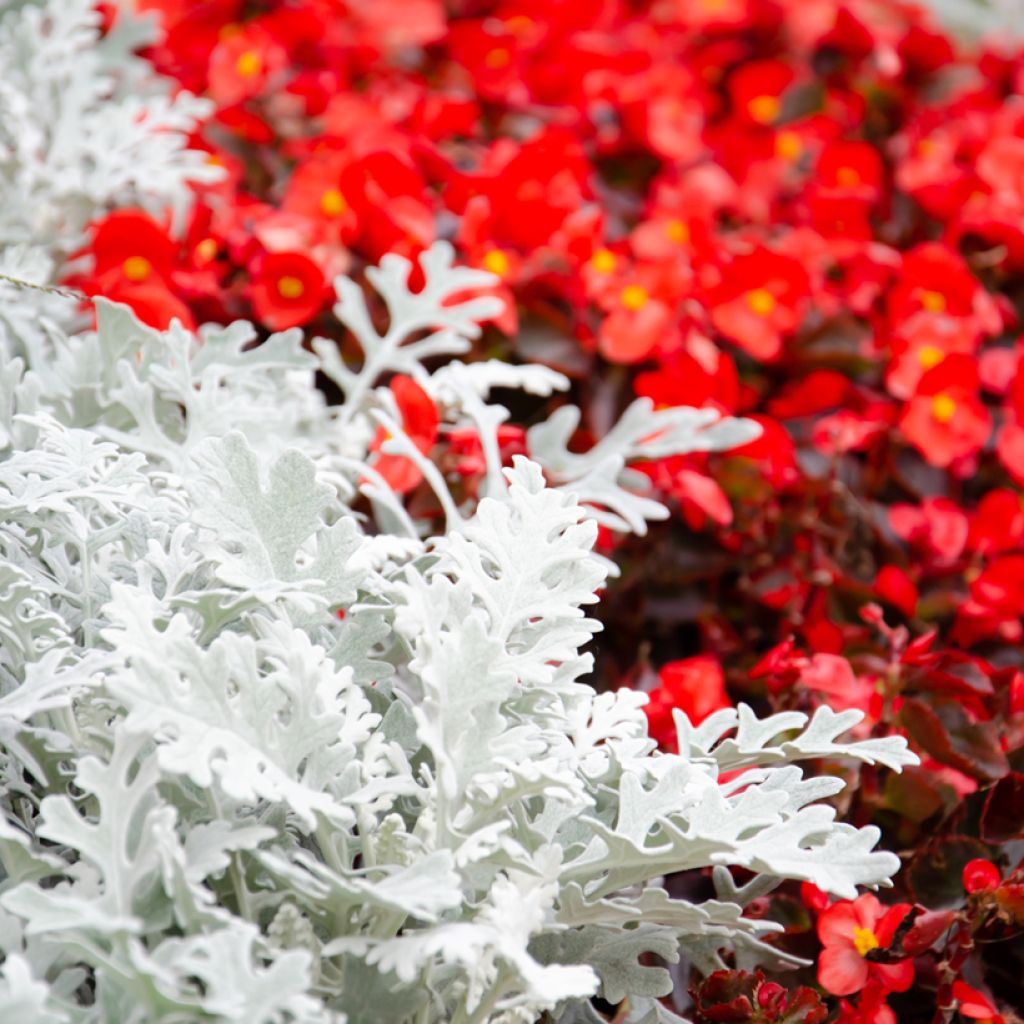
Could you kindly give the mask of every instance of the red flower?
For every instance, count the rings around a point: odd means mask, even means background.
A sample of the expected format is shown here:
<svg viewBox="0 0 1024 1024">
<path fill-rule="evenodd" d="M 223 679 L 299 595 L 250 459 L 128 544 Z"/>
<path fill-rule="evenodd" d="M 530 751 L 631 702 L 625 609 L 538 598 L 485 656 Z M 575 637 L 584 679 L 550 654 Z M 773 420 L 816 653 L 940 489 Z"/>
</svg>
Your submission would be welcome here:
<svg viewBox="0 0 1024 1024">
<path fill-rule="evenodd" d="M 945 468 L 955 461 L 967 458 L 979 452 L 990 436 L 992 427 L 991 417 L 977 394 L 977 366 L 970 357 L 955 355 L 945 359 L 922 377 L 915 395 L 906 406 L 899 425 L 904 435 L 932 465 Z"/>
<path fill-rule="evenodd" d="M 653 294 L 649 286 L 638 278 L 623 284 L 614 299 L 608 298 L 603 304 L 611 307 L 611 311 L 600 327 L 599 350 L 610 361 L 620 363 L 637 363 L 652 355 L 661 343 L 665 342 L 673 325 L 672 313 L 667 304 Z"/>
<path fill-rule="evenodd" d="M 168 234 L 150 215 L 142 211 L 128 209 L 113 212 L 93 225 L 93 239 L 91 249 L 95 262 L 95 275 L 100 276 L 115 274 L 119 280 L 133 284 L 144 282 L 155 276 L 166 277 L 175 266 L 177 247 Z"/>
<path fill-rule="evenodd" d="M 873 714 L 875 684 L 870 678 L 858 676 L 845 657 L 829 653 L 815 653 L 801 670 L 799 680 L 802 685 L 825 695 L 829 705 L 838 710 L 854 708 Z"/>
<path fill-rule="evenodd" d="M 136 210 L 122 210 L 110 214 L 94 225 L 91 252 L 94 258 L 94 270 L 89 276 L 71 280 L 91 295 L 101 294 L 110 299 L 128 304 L 143 323 L 159 329 L 165 329 L 172 319 L 177 319 L 188 329 L 194 328 L 194 320 L 188 308 L 171 287 L 171 277 L 177 262 L 178 246 L 169 236 L 167 231 L 145 212 Z"/>
<path fill-rule="evenodd" d="M 866 958 L 873 950 L 884 950 L 889 946 L 899 925 L 911 908 L 909 904 L 900 904 L 885 908 L 872 894 L 866 894 L 853 901 L 842 901 L 827 909 L 818 919 L 817 932 L 824 947 L 818 959 L 818 981 L 825 989 L 835 995 L 850 995 L 860 991 L 873 979 L 888 991 L 905 991 L 913 980 L 914 972 L 913 961 L 906 959 L 891 963 L 879 963 Z"/>
<path fill-rule="evenodd" d="M 830 193 L 841 194 L 847 198 L 872 201 L 879 195 L 883 181 L 883 165 L 877 150 L 868 143 L 856 141 L 837 141 L 829 144 L 823 149 L 819 157 L 816 170 L 816 185 Z"/>
<path fill-rule="evenodd" d="M 634 390 L 638 396 L 651 398 L 655 405 L 661 407 L 681 405 L 701 406 L 713 404 L 728 412 L 736 411 L 739 395 L 739 383 L 734 360 L 707 338 L 695 331 L 690 331 L 684 350 L 671 353 L 660 359 L 656 370 L 640 373 L 635 377 Z"/>
<path fill-rule="evenodd" d="M 917 246 L 905 255 L 899 282 L 890 294 L 889 311 L 894 320 L 901 321 L 922 310 L 932 313 L 973 319 L 981 331 L 994 334 L 1001 328 L 1001 319 L 994 301 L 971 273 L 961 256 L 943 244 L 929 242 Z"/>
<path fill-rule="evenodd" d="M 425 454 L 430 451 L 437 439 L 440 420 L 439 415 L 432 399 L 414 379 L 404 375 L 397 375 L 391 380 L 390 387 L 400 414 L 402 427 L 419 451 Z M 421 471 L 414 461 L 405 456 L 386 453 L 379 451 L 387 438 L 386 430 L 380 428 L 369 450 L 379 453 L 371 466 L 399 493 L 407 493 L 417 486 L 422 478 Z"/>
<path fill-rule="evenodd" d="M 290 177 L 281 209 L 303 215 L 315 224 L 318 233 L 327 241 L 351 243 L 356 234 L 358 221 L 350 199 L 342 189 L 342 179 L 351 162 L 342 154 L 335 153 L 313 158 L 299 165 Z"/>
<path fill-rule="evenodd" d="M 971 584 L 971 595 L 975 601 L 1001 617 L 1012 618 L 1024 615 L 1024 555 L 1012 554 L 997 558 L 986 567 Z"/>
<path fill-rule="evenodd" d="M 840 1000 L 840 1011 L 835 1024 L 898 1024 L 897 1017 L 887 1003 L 888 992 L 886 988 L 875 980 L 870 980 L 864 988 L 855 1004 L 845 999 Z"/>
<path fill-rule="evenodd" d="M 729 450 L 727 454 L 731 458 L 749 458 L 755 461 L 764 476 L 774 487 L 781 488 L 793 485 L 801 478 L 796 463 L 796 449 L 791 437 L 785 428 L 776 421 L 766 417 L 755 415 L 750 417 L 762 427 L 762 433 L 760 437 L 746 444 Z"/>
<path fill-rule="evenodd" d="M 737 257 L 724 271 L 725 281 L 709 298 L 711 321 L 717 329 L 756 359 L 770 361 L 780 356 L 783 339 L 794 331 L 801 322 L 810 285 L 807 273 L 799 261 L 760 247 L 750 254 Z"/>
<path fill-rule="evenodd" d="M 297 252 L 277 252 L 265 254 L 257 262 L 257 270 L 250 287 L 250 294 L 255 314 L 269 329 L 277 331 L 305 324 L 320 311 L 325 299 L 325 280 L 322 271 L 309 257 Z"/>
<path fill-rule="evenodd" d="M 934 556 L 946 560 L 953 560 L 960 556 L 967 542 L 970 525 L 968 518 L 956 503 L 946 498 L 927 498 L 921 504 L 920 508 L 900 503 L 892 505 L 889 510 L 889 521 L 894 532 L 902 539 L 912 544 L 921 544 Z"/>
<path fill-rule="evenodd" d="M 749 61 L 743 64 L 731 75 L 728 85 L 729 93 L 737 117 L 759 126 L 770 126 L 780 119 L 783 109 L 783 94 L 794 80 L 794 72 L 790 64 L 780 61 L 767 60 L 763 61 Z"/>
<path fill-rule="evenodd" d="M 702 655 L 665 664 L 659 672 L 660 686 L 649 694 L 650 700 L 644 709 L 648 718 L 650 736 L 666 747 L 673 747 L 675 742 L 675 729 L 672 714 L 674 708 L 684 711 L 696 726 L 715 711 L 732 706 L 725 689 L 724 676 L 720 662 L 712 656 Z"/>
<path fill-rule="evenodd" d="M 952 990 L 953 997 L 957 1004 L 957 1010 L 960 1015 L 969 1019 L 981 1021 L 985 1024 L 1005 1024 L 1005 1019 L 998 1011 L 994 1004 L 982 993 L 959 978 L 953 983 Z"/>
<path fill-rule="evenodd" d="M 880 597 L 896 607 L 901 613 L 910 619 L 914 616 L 918 600 L 918 591 L 910 577 L 899 567 L 892 565 L 886 565 L 881 568 L 876 577 L 874 587 Z"/>
<path fill-rule="evenodd" d="M 226 106 L 238 103 L 263 91 L 271 77 L 283 69 L 288 63 L 287 53 L 268 32 L 255 25 L 249 28 L 226 36 L 214 49 L 210 57 L 208 76 L 209 92 L 219 105 Z"/>
<path fill-rule="evenodd" d="M 936 367 L 952 354 L 972 355 L 977 348 L 978 331 L 971 322 L 925 312 L 921 312 L 912 316 L 902 327 L 894 343 L 894 357 L 887 370 L 886 383 L 889 392 L 896 397 L 904 400 L 912 397 L 925 373 Z"/>
</svg>

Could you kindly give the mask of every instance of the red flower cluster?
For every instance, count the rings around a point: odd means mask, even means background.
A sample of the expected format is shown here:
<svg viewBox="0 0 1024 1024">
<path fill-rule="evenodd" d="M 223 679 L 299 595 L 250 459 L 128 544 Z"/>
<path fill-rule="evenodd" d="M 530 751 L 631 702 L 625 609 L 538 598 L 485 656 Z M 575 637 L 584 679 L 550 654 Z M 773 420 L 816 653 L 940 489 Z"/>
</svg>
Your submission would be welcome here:
<svg viewBox="0 0 1024 1024">
<path fill-rule="evenodd" d="M 919 916 L 907 936 L 890 933 L 895 911 L 870 901 L 801 910 L 820 922 L 786 932 L 804 955 L 823 950 L 821 984 L 843 997 L 842 1020 L 888 1021 L 898 999 L 900 1021 L 998 1018 L 1011 997 L 992 980 L 1024 977 L 1021 944 L 973 941 L 1005 937 L 1021 921 L 1010 882 L 962 890 L 959 869 L 981 858 L 1012 878 L 1024 819 L 1024 373 L 1024 52 L 994 45 L 963 52 L 917 5 L 898 0 L 284 0 L 136 0 L 138 10 L 158 12 L 166 32 L 147 54 L 156 67 L 217 106 L 195 142 L 225 171 L 220 184 L 201 190 L 183 233 L 136 211 L 118 211 L 94 226 L 85 289 L 128 301 L 149 324 L 251 317 L 269 331 L 305 324 L 345 344 L 327 310 L 330 280 L 392 251 L 412 256 L 440 236 L 451 239 L 465 262 L 491 271 L 508 308 L 489 329 L 480 350 L 551 362 L 572 377 L 589 432 L 637 394 L 662 405 L 708 406 L 758 419 L 764 434 L 737 452 L 660 460 L 644 470 L 679 514 L 640 543 L 615 541 L 624 576 L 606 595 L 598 680 L 609 688 L 641 675 L 638 662 L 663 666 L 647 710 L 653 737 L 671 748 L 675 707 L 697 720 L 740 697 L 768 710 L 854 707 L 866 712 L 862 733 L 906 732 L 924 758 L 923 768 L 890 779 L 866 767 L 853 776 L 845 815 L 881 826 L 886 844 L 907 854 L 899 928 L 923 911 L 961 915 L 925 943 Z M 411 379 L 393 382 L 396 409 L 411 440 L 452 474 L 471 478 L 483 469 L 475 434 L 441 431 L 433 404 Z M 704 991 L 710 1020 L 726 995 L 765 1019 L 783 1019 L 788 1001 L 751 976 Z M 420 473 L 413 460 L 379 451 L 373 468 L 416 501 Z M 506 452 L 523 450 L 523 432 L 505 427 Z M 957 989 L 941 964 L 965 968 Z"/>
</svg>

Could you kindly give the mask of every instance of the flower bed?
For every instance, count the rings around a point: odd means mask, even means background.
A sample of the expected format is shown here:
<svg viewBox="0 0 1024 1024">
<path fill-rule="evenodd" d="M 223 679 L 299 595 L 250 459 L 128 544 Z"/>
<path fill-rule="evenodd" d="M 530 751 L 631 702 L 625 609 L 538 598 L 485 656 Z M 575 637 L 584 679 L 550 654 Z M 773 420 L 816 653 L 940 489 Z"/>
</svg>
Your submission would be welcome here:
<svg viewBox="0 0 1024 1024">
<path fill-rule="evenodd" d="M 263 1019 L 375 1019 L 415 1020 L 704 1021 L 1009 1021 L 1022 998 L 1024 856 L 1024 387 L 1019 369 L 1024 242 L 1024 53 L 1005 42 L 959 44 L 919 7 L 891 0 L 614 0 L 186 2 L 137 0 L 163 27 L 137 60 L 134 20 L 107 4 L 97 47 L 83 2 L 65 44 L 31 14 L 6 13 L 9 52 L 49 39 L 4 102 L 22 119 L 2 186 L 30 198 L 0 214 L 0 272 L 128 304 L 145 328 L 104 305 L 98 333 L 55 345 L 46 322 L 75 327 L 72 305 L 48 291 L 8 291 L 7 356 L 21 358 L 6 399 L 9 489 L 32 472 L 17 456 L 73 460 L 69 430 L 91 452 L 75 485 L 94 495 L 82 522 L 16 527 L 46 539 L 41 553 L 19 534 L 14 609 L 38 604 L 55 682 L 20 660 L 4 667 L 8 718 L 74 751 L 78 771 L 22 781 L 36 809 L 5 842 L 27 865 L 0 907 L 28 924 L 8 948 L 7 984 L 61 1020 L 83 987 L 126 1014 L 137 987 L 218 1019 L 255 1020 L 208 968 L 237 958 L 262 977 L 291 977 Z M 304 747 L 210 749 L 184 691 L 218 659 L 239 662 L 227 694 L 291 692 L 281 673 L 294 643 L 299 676 L 344 671 L 304 714 L 352 719 L 370 809 L 358 809 Z M 114 791 L 134 773 L 163 789 L 143 820 L 164 855 L 163 908 L 115 946 L 113 918 L 52 924 L 83 893 L 111 893 L 107 861 L 78 869 Z M 853 884 L 883 882 L 887 869 L 843 875 L 753 855 L 759 831 L 827 812 L 796 795 L 829 799 L 857 843 L 876 835 L 903 862 L 892 893 L 857 895 Z M 500 592 L 519 545 L 539 561 L 514 622 Z M 755 816 L 727 836 L 691 802 L 709 777 L 729 813 Z M 36 95 L 70 97 L 53 138 L 28 146 Z M 813 756 L 826 777 L 810 785 L 778 768 L 753 775 L 754 749 L 766 761 Z M 575 687 L 596 622 L 581 617 L 599 590 L 591 697 Z M 253 321 L 193 346 L 179 328 L 239 319 Z M 752 824 L 770 789 L 793 794 L 773 826 Z M 295 532 L 247 552 L 249 535 L 295 516 Z M 862 758 L 836 763 L 833 738 L 852 722 Z M 67 933 L 62 962 L 46 963 L 31 935 Z M 539 805 L 600 808 L 579 831 Z M 123 111 L 103 147 L 80 117 Z M 671 844 L 699 832 L 722 845 L 691 859 Z M 115 551 L 81 552 L 90 532 L 119 532 Z M 394 690 L 366 667 L 369 650 L 398 672 Z M 200 868 L 187 858 L 190 831 L 214 844 Z M 94 491 L 116 469 L 119 496 L 107 507 Z M 361 1010 L 350 998 L 356 976 L 376 993 Z M 688 960 L 670 978 L 650 958 L 672 961 L 681 947 Z M 168 688 L 163 703 L 142 692 L 141 674 Z M 827 743 L 790 738 L 809 719 Z M 181 86 L 169 102 L 150 69 Z M 190 896 L 169 893 L 175 862 Z M 57 865 L 39 839 L 73 851 Z M 37 880 L 64 873 L 59 899 Z M 137 905 L 130 884 L 110 915 Z M 106 715 L 117 743 L 96 738 Z M 120 565 L 150 558 L 142 577 Z M 819 849 L 806 830 L 793 849 Z"/>
</svg>

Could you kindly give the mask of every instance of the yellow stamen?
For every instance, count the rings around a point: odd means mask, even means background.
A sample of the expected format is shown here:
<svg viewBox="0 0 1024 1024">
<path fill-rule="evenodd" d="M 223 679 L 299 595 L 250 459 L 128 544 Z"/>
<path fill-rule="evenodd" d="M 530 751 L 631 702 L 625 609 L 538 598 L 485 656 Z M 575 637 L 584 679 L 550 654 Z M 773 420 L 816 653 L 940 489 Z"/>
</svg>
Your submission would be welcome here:
<svg viewBox="0 0 1024 1024">
<path fill-rule="evenodd" d="M 195 255 L 198 261 L 203 262 L 208 262 L 213 259 L 217 255 L 218 247 L 217 241 L 213 238 L 206 238 L 197 244 L 195 248 Z"/>
<path fill-rule="evenodd" d="M 496 248 L 492 248 L 484 255 L 483 262 L 483 267 L 489 272 L 497 276 L 501 277 L 508 273 L 510 266 L 510 262 L 508 257 L 504 252 Z"/>
<path fill-rule="evenodd" d="M 344 213 L 347 209 L 348 205 L 342 193 L 337 189 L 332 188 L 325 191 L 320 198 L 320 209 L 323 214 L 330 217 L 337 217 Z"/>
<path fill-rule="evenodd" d="M 941 293 L 933 290 L 921 290 L 920 296 L 922 305 L 928 312 L 935 313 L 941 313 L 945 311 L 947 307 L 946 297 Z"/>
<path fill-rule="evenodd" d="M 853 167 L 841 167 L 837 172 L 836 177 L 837 183 L 840 187 L 847 188 L 855 187 L 860 184 L 862 180 L 860 175 Z"/>
<path fill-rule="evenodd" d="M 777 306 L 777 301 L 774 295 L 766 289 L 762 288 L 757 288 L 746 293 L 746 299 L 748 306 L 756 315 L 765 317 L 771 314 Z"/>
<path fill-rule="evenodd" d="M 791 162 L 799 158 L 803 150 L 803 143 L 798 133 L 791 130 L 778 132 L 775 141 L 775 151 L 777 156 Z"/>
<path fill-rule="evenodd" d="M 647 303 L 649 299 L 649 294 L 646 288 L 639 285 L 632 284 L 626 286 L 622 291 L 620 298 L 623 306 L 628 310 L 632 311 L 636 311 L 644 307 Z"/>
<path fill-rule="evenodd" d="M 258 75 L 262 71 L 263 63 L 261 56 L 256 50 L 246 50 L 238 58 L 236 62 L 236 71 L 239 76 L 243 78 L 252 78 Z"/>
<path fill-rule="evenodd" d="M 152 271 L 152 266 L 149 260 L 142 256 L 131 256 L 124 260 L 122 267 L 123 273 L 128 280 L 135 282 L 140 282 L 146 280 L 150 275 Z"/>
<path fill-rule="evenodd" d="M 944 360 L 945 354 L 941 349 L 933 345 L 923 345 L 918 352 L 918 360 L 920 365 L 923 369 L 928 370 L 936 366 Z"/>
<path fill-rule="evenodd" d="M 868 953 L 880 946 L 879 940 L 875 934 L 871 929 L 858 927 L 855 926 L 853 940 L 856 951 L 861 957 L 865 957 Z"/>
<path fill-rule="evenodd" d="M 957 404 L 955 400 L 946 393 L 941 393 L 934 396 L 932 400 L 932 413 L 935 420 L 942 424 L 946 424 L 950 422 L 954 416 L 957 410 Z"/>
<path fill-rule="evenodd" d="M 277 283 L 277 289 L 280 295 L 286 299 L 295 299 L 300 297 L 304 294 L 305 288 L 301 280 L 293 276 L 287 275 L 281 277 Z"/>
<path fill-rule="evenodd" d="M 781 103 L 778 97 L 771 95 L 763 95 L 754 98 L 748 103 L 747 110 L 753 120 L 761 124 L 766 125 L 776 120 L 781 110 Z"/>
<path fill-rule="evenodd" d="M 487 67 L 493 69 L 500 69 L 508 66 L 511 62 L 511 56 L 508 50 L 503 48 L 496 48 L 489 51 L 484 58 L 484 62 Z"/>
<path fill-rule="evenodd" d="M 610 250 L 606 248 L 600 248 L 593 253 L 590 261 L 593 268 L 600 273 L 608 274 L 614 271 L 617 265 L 617 259 L 614 253 Z"/>
<path fill-rule="evenodd" d="M 688 225 L 683 221 L 676 219 L 672 219 L 666 224 L 665 229 L 666 234 L 670 241 L 679 244 L 685 244 L 689 242 L 690 238 L 690 230 Z"/>
</svg>

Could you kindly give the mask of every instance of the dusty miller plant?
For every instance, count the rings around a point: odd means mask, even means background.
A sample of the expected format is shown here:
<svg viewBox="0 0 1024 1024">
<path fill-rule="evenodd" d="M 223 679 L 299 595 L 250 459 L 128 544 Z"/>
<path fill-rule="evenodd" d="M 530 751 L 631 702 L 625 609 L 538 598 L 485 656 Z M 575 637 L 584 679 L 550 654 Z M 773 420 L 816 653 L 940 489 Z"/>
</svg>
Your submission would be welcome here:
<svg viewBox="0 0 1024 1024">
<path fill-rule="evenodd" d="M 452 360 L 431 374 L 421 360 L 463 353 L 497 300 L 462 297 L 490 277 L 455 265 L 443 243 L 421 256 L 425 287 L 410 291 L 408 262 L 391 256 L 368 275 L 387 307 L 389 330 L 379 334 L 360 288 L 339 279 L 337 315 L 363 347 L 362 369 L 343 366 L 332 343 L 316 340 L 310 353 L 297 329 L 256 344 L 250 325 L 157 333 L 100 300 L 97 331 L 55 339 L 40 361 L 8 356 L 0 369 L 0 736 L 3 795 L 0 819 L 0 1022 L 469 1022 L 598 1021 L 588 998 L 629 999 L 633 1024 L 678 1020 L 655 999 L 671 989 L 669 974 L 643 954 L 715 968 L 725 947 L 743 964 L 783 958 L 765 939 L 776 926 L 744 916 L 744 905 L 783 878 L 806 879 L 841 897 L 888 882 L 898 858 L 873 849 L 879 833 L 838 823 L 826 799 L 843 786 L 836 777 L 804 778 L 797 761 L 843 755 L 898 768 L 912 760 L 899 738 L 841 743 L 858 712 L 777 715 L 761 722 L 745 707 L 716 714 L 697 729 L 679 715 L 680 756 L 655 752 L 636 691 L 597 694 L 586 683 L 595 621 L 585 616 L 609 568 L 591 553 L 599 519 L 634 530 L 665 510 L 641 491 L 629 464 L 664 452 L 724 448 L 752 437 L 752 425 L 691 409 L 655 411 L 640 403 L 588 454 L 565 446 L 578 414 L 569 407 L 529 432 L 530 457 L 502 467 L 495 434 L 508 413 L 488 399 L 494 385 L 549 394 L 567 383 L 549 369 Z M 386 382 L 395 371 L 413 374 L 438 404 L 445 425 L 478 430 L 488 468 L 482 499 L 456 502 L 440 472 L 405 434 Z M 379 424 L 392 434 L 386 447 L 417 460 L 444 513 L 443 533 L 411 518 L 367 456 Z M 658 880 L 668 872 L 713 866 L 718 898 L 698 904 L 672 898 Z M 335 379 L 347 400 L 329 406 L 314 384 L 317 370 Z M 748 868 L 755 880 L 738 889 L 728 866 Z"/>
<path fill-rule="evenodd" d="M 932 9 L 942 22 L 965 38 L 987 37 L 993 44 L 1010 43 L 1021 38 L 1024 28 L 1024 10 L 1019 0 L 925 0 L 923 6 Z"/>
<path fill-rule="evenodd" d="M 124 4 L 114 28 L 103 36 L 95 0 L 0 0 L 0 346 L 38 345 L 51 323 L 65 323 L 74 315 L 75 305 L 38 286 L 49 286 L 69 256 L 85 242 L 85 226 L 112 206 L 139 206 L 159 215 L 169 208 L 180 217 L 189 205 L 189 181 L 213 181 L 221 172 L 206 162 L 206 153 L 187 150 L 188 135 L 211 108 L 207 102 L 180 91 L 172 97 L 168 85 L 132 52 L 149 39 L 156 25 L 133 16 Z"/>
</svg>

